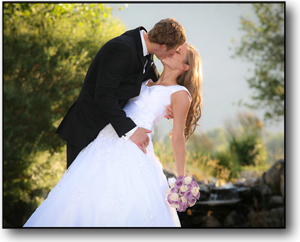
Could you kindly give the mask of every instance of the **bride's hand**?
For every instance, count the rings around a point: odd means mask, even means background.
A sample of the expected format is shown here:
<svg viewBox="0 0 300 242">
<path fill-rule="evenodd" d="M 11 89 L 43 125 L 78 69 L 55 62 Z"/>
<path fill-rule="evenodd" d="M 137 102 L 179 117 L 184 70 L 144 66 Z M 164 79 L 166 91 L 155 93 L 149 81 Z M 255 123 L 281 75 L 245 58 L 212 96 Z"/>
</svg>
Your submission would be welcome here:
<svg viewBox="0 0 300 242">
<path fill-rule="evenodd" d="M 169 119 L 173 119 L 173 114 L 171 105 L 170 105 L 166 106 L 166 107 L 165 111 L 166 115 L 164 115 L 164 117 Z"/>
</svg>

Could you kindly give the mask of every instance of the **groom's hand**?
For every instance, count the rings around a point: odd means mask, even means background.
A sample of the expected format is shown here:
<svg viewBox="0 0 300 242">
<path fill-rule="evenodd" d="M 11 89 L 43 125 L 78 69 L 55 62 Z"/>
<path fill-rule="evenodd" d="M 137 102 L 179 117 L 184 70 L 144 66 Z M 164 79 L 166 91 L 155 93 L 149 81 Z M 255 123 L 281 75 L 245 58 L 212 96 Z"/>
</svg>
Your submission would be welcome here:
<svg viewBox="0 0 300 242">
<path fill-rule="evenodd" d="M 151 131 L 150 130 L 138 127 L 136 131 L 131 135 L 130 139 L 146 154 L 147 154 L 146 147 L 148 146 L 149 142 L 149 138 L 147 134 L 153 132 Z"/>
<path fill-rule="evenodd" d="M 173 119 L 173 114 L 171 105 L 167 105 L 169 106 L 166 106 L 165 111 L 166 115 L 164 115 L 164 117 L 169 119 Z"/>
</svg>

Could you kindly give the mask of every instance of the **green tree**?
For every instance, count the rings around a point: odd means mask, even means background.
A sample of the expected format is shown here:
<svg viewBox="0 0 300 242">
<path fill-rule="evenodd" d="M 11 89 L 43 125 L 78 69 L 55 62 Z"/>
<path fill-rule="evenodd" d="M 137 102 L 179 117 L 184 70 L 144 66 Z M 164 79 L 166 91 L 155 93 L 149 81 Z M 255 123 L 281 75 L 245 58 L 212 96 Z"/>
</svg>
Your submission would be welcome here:
<svg viewBox="0 0 300 242">
<path fill-rule="evenodd" d="M 228 138 L 230 152 L 234 160 L 237 159 L 240 165 L 250 166 L 261 166 L 266 164 L 267 157 L 266 152 L 266 148 L 263 141 L 262 134 L 262 123 L 256 116 L 251 113 L 239 113 L 237 116 L 237 120 L 233 121 L 226 121 L 225 125 Z"/>
<path fill-rule="evenodd" d="M 3 8 L 3 33 L 4 55 L 3 72 L 4 78 L 3 95 L 4 121 L 3 126 L 4 198 L 3 202 L 4 210 L 4 227 L 15 227 L 22 226 L 27 215 L 33 211 L 57 181 L 55 175 L 48 175 L 59 170 L 51 157 L 43 157 L 39 152 L 50 150 L 50 156 L 57 155 L 56 151 L 61 151 L 64 143 L 55 133 L 56 128 L 67 111 L 79 94 L 84 78 L 92 59 L 104 43 L 110 39 L 124 32 L 125 27 L 119 20 L 111 17 L 111 7 L 101 4 L 66 4 L 4 3 Z M 42 163 L 37 160 L 38 155 L 42 156 Z"/>
<path fill-rule="evenodd" d="M 241 30 L 247 33 L 242 38 L 239 46 L 235 48 L 235 53 L 232 57 L 236 58 L 239 57 L 255 64 L 254 76 L 248 79 L 249 86 L 254 89 L 254 93 L 251 98 L 254 100 L 254 104 L 244 104 L 247 106 L 254 109 L 261 108 L 267 108 L 264 116 L 265 120 L 269 120 L 280 121 L 284 114 L 284 3 L 278 4 L 253 4 L 253 8 L 255 13 L 255 19 L 241 17 Z M 232 42 L 236 42 L 234 38 Z"/>
</svg>

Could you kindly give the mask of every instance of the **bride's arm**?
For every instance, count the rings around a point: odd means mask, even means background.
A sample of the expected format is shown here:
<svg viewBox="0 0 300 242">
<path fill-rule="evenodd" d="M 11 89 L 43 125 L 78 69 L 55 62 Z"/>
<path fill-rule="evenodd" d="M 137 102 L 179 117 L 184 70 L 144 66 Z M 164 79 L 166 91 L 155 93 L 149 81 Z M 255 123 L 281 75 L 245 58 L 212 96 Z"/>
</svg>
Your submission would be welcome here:
<svg viewBox="0 0 300 242">
<path fill-rule="evenodd" d="M 175 161 L 177 170 L 177 176 L 185 175 L 185 156 L 186 158 L 185 149 L 185 140 L 184 131 L 186 119 L 191 102 L 189 95 L 186 91 L 179 91 L 172 94 L 171 98 L 171 102 L 173 113 L 173 122 L 172 143 L 172 147 Z"/>
</svg>

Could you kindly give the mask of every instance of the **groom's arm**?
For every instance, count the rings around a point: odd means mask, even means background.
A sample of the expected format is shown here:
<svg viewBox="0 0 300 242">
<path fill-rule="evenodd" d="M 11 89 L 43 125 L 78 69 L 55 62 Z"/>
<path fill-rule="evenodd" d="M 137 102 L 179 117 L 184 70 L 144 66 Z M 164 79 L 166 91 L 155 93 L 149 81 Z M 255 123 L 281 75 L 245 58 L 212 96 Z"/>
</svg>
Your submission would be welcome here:
<svg viewBox="0 0 300 242">
<path fill-rule="evenodd" d="M 118 104 L 118 100 L 114 94 L 119 86 L 129 67 L 131 58 L 130 57 L 130 53 L 125 47 L 118 43 L 107 43 L 105 47 L 100 50 L 99 56 L 98 71 L 96 88 L 95 93 L 95 100 L 101 112 L 105 117 L 111 124 L 117 133 L 120 138 L 126 133 L 136 127 L 136 125 L 126 114 Z"/>
</svg>

